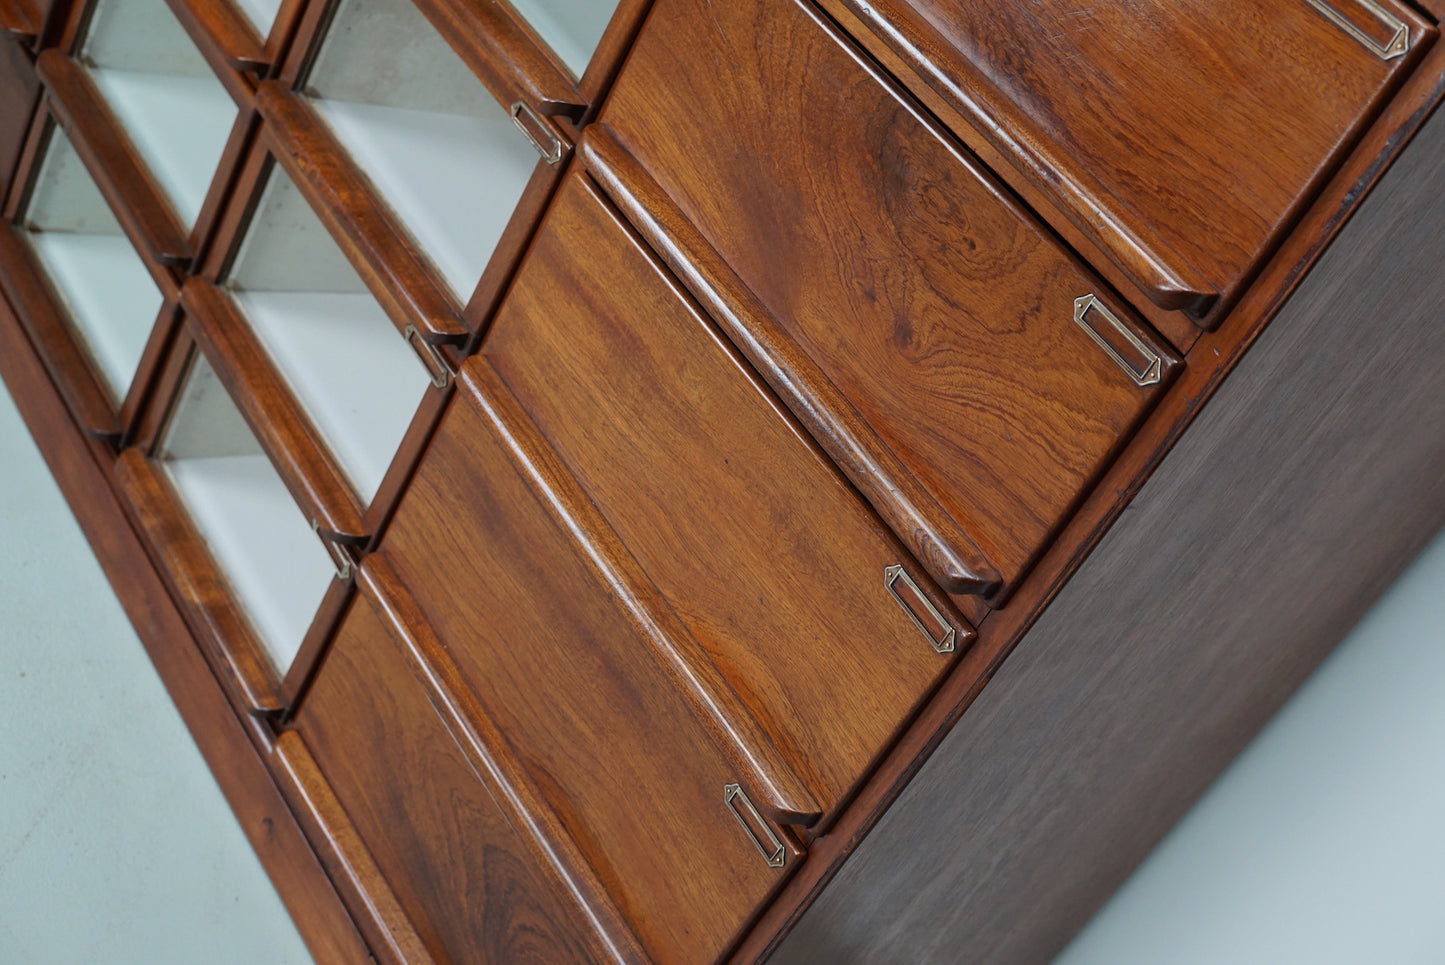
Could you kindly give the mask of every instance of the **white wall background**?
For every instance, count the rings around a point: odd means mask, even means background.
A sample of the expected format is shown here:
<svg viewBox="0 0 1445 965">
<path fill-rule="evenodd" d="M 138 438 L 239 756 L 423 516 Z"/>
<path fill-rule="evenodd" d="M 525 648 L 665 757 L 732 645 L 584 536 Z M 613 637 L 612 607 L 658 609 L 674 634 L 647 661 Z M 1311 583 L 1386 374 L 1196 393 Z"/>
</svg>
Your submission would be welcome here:
<svg viewBox="0 0 1445 965">
<path fill-rule="evenodd" d="M 1442 533 L 1062 954 L 1053 965 L 1438 965 L 1445 962 L 1445 539 Z"/>
<path fill-rule="evenodd" d="M 0 964 L 17 965 L 288 965 L 312 960 L 165 691 L 11 402 L 0 390 Z"/>
</svg>

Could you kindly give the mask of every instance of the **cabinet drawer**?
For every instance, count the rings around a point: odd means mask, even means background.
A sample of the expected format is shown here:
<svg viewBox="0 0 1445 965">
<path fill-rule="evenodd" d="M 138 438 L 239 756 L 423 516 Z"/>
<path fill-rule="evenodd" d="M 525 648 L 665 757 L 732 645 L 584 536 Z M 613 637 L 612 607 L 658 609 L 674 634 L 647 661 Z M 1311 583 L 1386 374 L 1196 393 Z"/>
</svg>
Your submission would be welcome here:
<svg viewBox="0 0 1445 965">
<path fill-rule="evenodd" d="M 1211 325 L 1238 295 L 1394 85 L 1435 38 L 1436 29 L 1401 0 L 1242 0 L 1183 4 L 1166 0 L 1111 0 L 1086 6 L 1055 0 L 1021 4 L 1006 0 L 824 0 L 824 6 L 853 13 L 918 74 L 907 82 L 926 85 L 974 128 L 967 136 L 984 138 L 1057 203 L 1062 211 L 1161 307 L 1183 309 Z"/>
<path fill-rule="evenodd" d="M 595 961 L 557 901 L 536 879 L 528 853 L 417 680 L 385 610 L 362 594 L 354 601 L 294 723 L 366 848 L 435 962 L 536 963 Z"/>
<path fill-rule="evenodd" d="M 1177 364 L 1166 347 L 978 166 L 815 15 L 795 3 L 704 5 L 702 0 L 658 0 L 608 102 L 588 158 L 627 215 L 646 232 L 666 234 L 658 249 L 681 251 L 679 274 L 737 307 L 719 314 L 727 332 L 947 590 L 1002 595 L 1014 586 L 1160 393 Z M 623 171 L 630 162 L 680 216 L 648 214 Z M 712 62 L 733 65 L 721 77 L 694 67 Z M 618 162 L 604 148 L 617 143 Z"/>
<path fill-rule="evenodd" d="M 824 815 L 830 818 L 972 636 L 891 536 L 802 433 L 583 174 L 566 181 L 484 343 L 483 354 L 701 649 L 692 659 L 710 662 L 798 773 Z"/>
<path fill-rule="evenodd" d="M 645 590 L 601 561 L 609 549 L 585 534 L 576 498 L 559 488 L 523 418 L 505 417 L 505 389 L 487 381 L 480 366 L 469 365 L 377 555 L 396 572 L 428 619 L 448 659 L 564 829 L 653 960 L 687 963 L 715 960 L 803 855 L 786 835 L 743 802 L 765 802 L 749 760 L 724 727 L 700 714 L 688 682 L 666 654 L 678 641 L 663 624 L 665 615 L 638 602 Z"/>
</svg>

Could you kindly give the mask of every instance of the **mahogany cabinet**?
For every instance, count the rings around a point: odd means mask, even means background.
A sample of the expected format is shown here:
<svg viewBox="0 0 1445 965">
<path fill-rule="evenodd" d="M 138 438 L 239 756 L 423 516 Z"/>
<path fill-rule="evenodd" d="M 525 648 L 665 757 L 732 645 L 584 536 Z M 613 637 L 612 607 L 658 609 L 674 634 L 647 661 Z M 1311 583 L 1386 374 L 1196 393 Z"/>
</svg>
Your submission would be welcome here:
<svg viewBox="0 0 1445 965">
<path fill-rule="evenodd" d="M 56 0 L 0 0 L 0 162 L 6 223 L 0 227 L 0 368 L 317 960 L 397 962 L 1047 962 L 1445 518 L 1445 273 L 1445 127 L 1429 119 L 1445 89 L 1435 4 L 1393 0 L 1238 0 L 1214 5 L 812 0 L 712 3 L 695 0 Z"/>
</svg>

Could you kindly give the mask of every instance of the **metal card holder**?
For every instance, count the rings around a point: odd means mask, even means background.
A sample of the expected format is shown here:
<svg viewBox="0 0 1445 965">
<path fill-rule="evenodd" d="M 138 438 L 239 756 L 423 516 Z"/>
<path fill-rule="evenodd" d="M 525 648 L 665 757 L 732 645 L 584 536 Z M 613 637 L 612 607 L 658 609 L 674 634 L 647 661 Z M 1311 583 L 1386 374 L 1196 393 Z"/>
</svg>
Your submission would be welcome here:
<svg viewBox="0 0 1445 965">
<path fill-rule="evenodd" d="M 764 859 L 770 868 L 783 868 L 786 858 L 785 846 L 762 817 L 748 797 L 738 784 L 726 784 L 724 790 L 724 802 Z M 738 810 L 737 801 L 742 801 L 743 810 Z"/>
<path fill-rule="evenodd" d="M 1389 61 L 1400 57 L 1409 51 L 1411 44 L 1409 26 L 1391 13 L 1374 0 L 1348 0 L 1363 8 L 1390 33 L 1389 38 L 1383 41 L 1372 36 L 1342 13 L 1331 0 L 1307 0 L 1311 5 L 1383 60 Z"/>
<path fill-rule="evenodd" d="M 311 526 L 313 531 L 322 543 L 332 561 L 337 581 L 345 582 L 351 579 L 353 567 L 351 557 L 334 538 L 322 533 L 319 519 L 312 519 Z"/>
<path fill-rule="evenodd" d="M 404 331 L 404 338 L 426 370 L 433 386 L 440 389 L 446 388 L 451 378 L 450 368 L 435 345 L 420 337 L 420 332 L 415 324 L 408 324 Z"/>
<path fill-rule="evenodd" d="M 929 641 L 934 650 L 940 654 L 953 652 L 956 646 L 957 630 L 922 592 L 917 584 L 898 563 L 885 567 L 885 587 Z M 919 607 L 937 624 L 939 630 L 935 632 L 926 625 L 917 612 Z M 905 599 L 898 589 L 900 581 L 905 586 L 914 602 Z"/>
<path fill-rule="evenodd" d="M 554 133 L 543 118 L 529 105 L 520 99 L 511 104 L 509 112 L 514 125 L 523 133 L 545 161 L 550 165 L 556 165 L 561 159 L 563 152 L 562 140 Z"/>
<path fill-rule="evenodd" d="M 1076 298 L 1074 304 L 1074 320 L 1130 377 L 1137 386 L 1143 387 L 1159 383 L 1162 377 L 1163 359 L 1096 296 L 1091 293 Z M 1093 316 L 1102 317 L 1108 331 L 1102 331 L 1089 320 Z M 1122 342 L 1116 345 L 1109 335 L 1117 336 Z M 1126 358 L 1126 352 L 1137 356 L 1136 361 Z"/>
</svg>

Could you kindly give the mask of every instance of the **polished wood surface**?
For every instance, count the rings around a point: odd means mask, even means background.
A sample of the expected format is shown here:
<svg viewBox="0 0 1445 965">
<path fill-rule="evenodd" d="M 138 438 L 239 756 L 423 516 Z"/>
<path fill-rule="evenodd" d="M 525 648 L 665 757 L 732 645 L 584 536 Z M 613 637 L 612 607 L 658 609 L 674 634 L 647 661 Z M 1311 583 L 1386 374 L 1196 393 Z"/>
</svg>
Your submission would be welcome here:
<svg viewBox="0 0 1445 965">
<path fill-rule="evenodd" d="M 712 327 L 584 177 L 577 173 L 563 186 L 482 352 L 690 632 L 753 716 L 763 723 L 830 817 L 948 665 L 951 654 L 939 654 L 884 584 L 887 567 L 903 564 L 923 586 L 927 580 Z M 939 640 L 952 629 L 954 650 L 965 649 L 973 633 L 957 616 L 942 624 L 915 605 Z M 928 605 L 949 609 L 935 590 Z"/>
<path fill-rule="evenodd" d="M 1024 176 L 1046 188 L 1060 206 L 1161 307 L 1184 310 L 1213 325 L 1236 296 L 1392 87 L 1436 37 L 1435 27 L 1403 2 L 1380 0 L 1383 19 L 1358 0 L 1329 0 L 1325 3 L 1383 47 L 1394 31 L 1385 18 L 1408 30 L 1409 53 L 1389 60 L 1330 20 L 1309 0 L 1234 0 L 1190 8 L 1162 1 L 1097 3 L 1087 9 L 1053 0 L 1023 6 L 998 0 L 825 0 L 825 6 L 843 5 L 867 23 L 919 73 L 916 79 L 949 100 Z"/>
<path fill-rule="evenodd" d="M 676 688 L 641 629 L 573 541 L 565 508 L 520 464 L 505 438 L 515 427 L 496 426 L 464 368 L 457 393 L 379 551 L 421 606 L 484 709 L 507 739 L 617 903 L 648 953 L 659 963 L 708 961 L 718 957 L 801 855 L 794 849 L 780 869 L 770 867 L 724 804 L 724 786 L 739 782 L 738 771 Z"/>
<path fill-rule="evenodd" d="M 270 67 L 263 40 L 241 12 L 227 0 L 167 0 L 169 7 L 191 35 L 199 33 L 213 42 L 227 65 L 234 70 L 263 75 Z"/>
<path fill-rule="evenodd" d="M 478 777 L 413 674 L 384 618 L 364 595 L 355 601 L 294 725 L 366 845 L 435 961 L 471 961 L 501 965 L 596 961 L 574 934 L 575 925 L 532 872 L 530 856 Z"/>
<path fill-rule="evenodd" d="M 1161 391 L 1174 367 L 1172 352 L 1010 200 L 978 166 L 812 14 L 796 4 L 702 10 L 701 0 L 659 0 L 600 118 L 769 309 L 778 323 L 970 537 L 1002 577 L 1001 595 L 1009 592 Z M 1073 321 L 1075 299 L 1095 293 L 1162 362 L 1158 383 L 1140 387 Z M 852 476 L 875 504 L 888 500 L 889 485 Z M 694 70 L 695 63 L 715 61 L 734 66 L 723 79 Z M 772 384 L 799 412 L 789 378 L 778 376 Z M 694 30 L 715 17 L 718 29 Z"/>
</svg>

